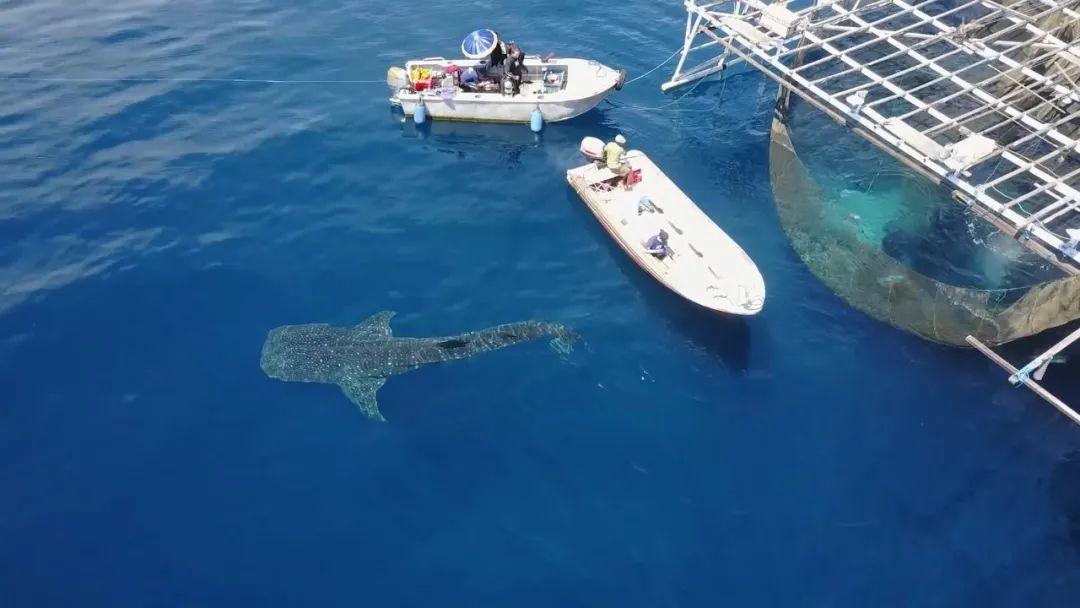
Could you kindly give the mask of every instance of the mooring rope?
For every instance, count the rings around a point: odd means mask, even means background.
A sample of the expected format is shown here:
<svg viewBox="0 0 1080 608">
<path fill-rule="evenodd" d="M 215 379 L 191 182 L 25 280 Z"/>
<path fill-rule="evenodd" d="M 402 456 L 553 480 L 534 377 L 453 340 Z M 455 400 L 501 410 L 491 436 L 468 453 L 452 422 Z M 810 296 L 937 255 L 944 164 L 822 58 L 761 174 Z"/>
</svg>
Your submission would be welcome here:
<svg viewBox="0 0 1080 608">
<path fill-rule="evenodd" d="M 661 67 L 667 64 L 673 58 L 681 52 L 683 47 L 680 46 L 678 49 L 662 62 L 644 73 L 624 83 L 624 87 L 650 75 Z"/>
<path fill-rule="evenodd" d="M 373 80 L 339 79 L 264 79 L 242 78 L 186 77 L 49 77 L 27 76 L 0 76 L 0 81 L 10 81 L 72 83 L 90 83 L 131 82 L 138 83 L 161 82 L 192 83 L 236 83 L 259 84 L 365 84 L 386 83 L 385 79 Z M 650 75 L 663 66 L 682 51 L 681 45 L 676 51 L 659 64 L 640 75 L 626 82 L 624 87 Z"/>
<path fill-rule="evenodd" d="M 676 104 L 690 94 L 709 77 L 707 76 L 701 78 L 696 82 L 686 91 L 682 95 L 667 103 L 659 106 L 651 107 L 647 107 L 628 104 L 617 103 L 606 98 L 605 101 L 614 107 L 619 108 L 631 109 L 645 111 L 655 111 L 665 109 Z M 722 79 L 722 85 L 719 96 L 722 96 L 727 82 L 727 78 Z"/>
<path fill-rule="evenodd" d="M 315 80 L 267 79 L 232 78 L 170 77 L 46 77 L 24 76 L 0 76 L 0 81 L 52 82 L 63 83 L 91 83 L 134 82 L 142 83 L 155 82 L 198 83 L 238 83 L 261 84 L 360 84 L 385 83 L 385 80 L 353 80 L 337 79 Z"/>
</svg>

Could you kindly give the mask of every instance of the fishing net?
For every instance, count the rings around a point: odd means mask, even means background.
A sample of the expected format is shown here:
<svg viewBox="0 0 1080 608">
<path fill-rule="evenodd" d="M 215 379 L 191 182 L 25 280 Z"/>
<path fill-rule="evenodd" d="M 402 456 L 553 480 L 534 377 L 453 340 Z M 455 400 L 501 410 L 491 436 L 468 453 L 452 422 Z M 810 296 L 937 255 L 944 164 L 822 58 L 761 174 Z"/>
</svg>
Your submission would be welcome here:
<svg viewBox="0 0 1080 608">
<path fill-rule="evenodd" d="M 966 335 L 972 335 L 987 343 L 999 344 L 1034 334 L 1080 317 L 1080 276 L 1052 278 L 1031 284 L 998 288 L 980 288 L 947 283 L 917 271 L 883 250 L 887 239 L 868 238 L 858 221 L 835 212 L 842 203 L 828 198 L 795 151 L 788 124 L 777 118 L 772 127 L 770 154 L 770 177 L 781 223 L 793 247 L 812 273 L 840 297 L 859 310 L 899 328 L 936 342 L 963 346 Z M 944 201 L 940 205 L 954 205 L 961 213 L 971 213 L 955 203 Z M 1051 278 L 1056 274 L 1047 267 L 1046 271 Z"/>
<path fill-rule="evenodd" d="M 852 306 L 896 327 L 940 343 L 963 346 L 969 334 L 989 344 L 1007 343 L 1080 318 L 1080 276 L 1070 275 L 1030 251 L 977 216 L 975 210 L 956 203 L 944 189 L 912 173 L 894 159 L 787 93 L 779 96 L 771 132 L 770 175 L 780 221 L 793 247 L 814 275 Z M 1052 104 L 1041 104 L 1030 79 L 1018 70 L 995 81 L 995 92 L 1042 120 L 1060 122 L 1063 110 Z M 1050 12 L 1038 23 L 1069 42 L 1080 38 L 1080 25 L 1062 14 Z M 808 51 L 801 46 L 795 59 L 812 69 L 819 52 L 811 45 Z M 982 25 L 972 35 L 985 35 L 1009 25 L 999 19 Z M 1073 69 L 1056 61 L 1029 63 L 1036 71 Z M 1080 124 L 1072 120 L 1061 125 L 1070 135 L 1080 130 Z M 909 69 L 907 78 L 928 80 L 932 77 Z M 882 57 L 882 70 L 898 69 L 893 60 Z M 1034 47 L 1024 53 L 1043 53 Z M 1019 58 L 1027 65 L 1028 54 Z"/>
</svg>

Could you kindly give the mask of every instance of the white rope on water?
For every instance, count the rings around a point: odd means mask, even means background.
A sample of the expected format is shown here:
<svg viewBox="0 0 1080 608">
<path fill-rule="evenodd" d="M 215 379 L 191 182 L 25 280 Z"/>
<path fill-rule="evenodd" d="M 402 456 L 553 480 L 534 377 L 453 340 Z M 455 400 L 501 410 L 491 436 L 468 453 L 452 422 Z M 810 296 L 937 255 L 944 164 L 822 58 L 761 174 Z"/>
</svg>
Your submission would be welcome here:
<svg viewBox="0 0 1080 608">
<path fill-rule="evenodd" d="M 80 83 L 150 83 L 159 82 L 182 83 L 227 83 L 262 84 L 384 84 L 386 80 L 328 79 L 261 79 L 239 78 L 185 77 L 49 77 L 27 76 L 0 76 L 0 82 Z M 695 90 L 706 78 L 701 78 L 683 94 L 668 103 L 654 107 L 648 107 L 625 104 L 617 104 L 609 100 L 605 100 L 615 107 L 648 111 L 662 110 L 676 104 Z M 681 46 L 664 60 L 644 73 L 626 82 L 623 86 L 629 85 L 650 75 L 668 63 L 682 51 Z M 722 96 L 727 79 L 725 77 L 720 94 Z"/>
<path fill-rule="evenodd" d="M 644 111 L 655 111 L 665 109 L 676 104 L 691 93 L 703 82 L 709 77 L 707 76 L 701 78 L 684 93 L 675 99 L 663 105 L 654 107 L 647 107 L 613 102 L 609 99 L 605 99 L 606 102 L 614 107 L 619 108 L 632 109 Z M 639 80 L 648 76 L 669 62 L 684 49 L 680 46 L 666 59 L 646 72 L 626 82 L 623 86 L 627 86 Z M 720 95 L 722 96 L 728 79 L 724 77 Z"/>
<path fill-rule="evenodd" d="M 0 81 L 11 81 L 69 83 L 106 83 L 133 82 L 138 83 L 161 82 L 190 83 L 241 83 L 264 84 L 360 84 L 385 83 L 385 80 L 340 80 L 336 79 L 322 80 L 259 79 L 235 78 L 213 78 L 153 77 L 45 77 L 23 76 L 0 76 Z"/>
<path fill-rule="evenodd" d="M 665 65 L 682 51 L 681 45 L 678 49 L 662 62 L 646 72 L 624 83 L 624 87 L 650 75 L 661 67 Z"/>
<path fill-rule="evenodd" d="M 628 104 L 616 103 L 606 99 L 608 103 L 617 108 L 630 109 L 644 111 L 655 111 L 665 109 L 676 104 L 692 93 L 695 89 L 708 79 L 707 75 L 696 82 L 686 91 L 682 95 L 667 103 L 659 106 L 651 107 L 647 107 Z M 727 82 L 727 78 L 722 79 L 722 87 L 719 95 L 722 96 Z"/>
<path fill-rule="evenodd" d="M 301 79 L 260 79 L 238 78 L 182 77 L 48 77 L 26 76 L 0 76 L 0 81 L 16 81 L 54 83 L 112 83 L 129 82 L 138 83 L 161 82 L 190 83 L 238 83 L 261 84 L 365 84 L 386 83 L 385 79 L 373 80 L 333 79 L 319 79 L 315 80 Z M 626 82 L 623 87 L 648 76 L 665 65 L 681 51 L 681 46 L 665 60 L 646 72 Z"/>
</svg>

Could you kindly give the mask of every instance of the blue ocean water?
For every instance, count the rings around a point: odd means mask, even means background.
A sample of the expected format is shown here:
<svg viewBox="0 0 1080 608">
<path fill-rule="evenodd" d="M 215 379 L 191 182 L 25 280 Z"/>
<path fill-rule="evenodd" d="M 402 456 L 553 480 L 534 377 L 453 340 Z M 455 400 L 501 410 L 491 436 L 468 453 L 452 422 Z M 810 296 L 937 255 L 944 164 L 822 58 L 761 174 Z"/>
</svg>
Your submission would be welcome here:
<svg viewBox="0 0 1080 608">
<path fill-rule="evenodd" d="M 1067 606 L 1080 590 L 1080 432 L 1045 403 L 1008 385 L 998 370 L 975 353 L 941 347 L 897 331 L 849 308 L 813 278 L 788 246 L 778 223 L 768 180 L 768 128 L 775 87 L 743 69 L 702 85 L 675 104 L 657 91 L 668 67 L 632 85 L 596 111 L 535 137 L 523 126 L 439 124 L 420 132 L 391 113 L 383 84 L 115 81 L 119 78 L 381 80 L 387 66 L 413 56 L 452 54 L 464 32 L 483 24 L 513 35 L 528 51 L 592 57 L 639 75 L 669 56 L 682 39 L 681 4 L 631 0 L 620 5 L 551 1 L 400 4 L 334 0 L 221 2 L 9 0 L 0 6 L 0 382 L 0 582 L 6 606 L 286 605 L 599 606 L 791 605 Z M 582 136 L 620 133 L 647 152 L 756 258 L 770 292 L 763 315 L 743 322 L 702 314 L 660 289 L 624 258 L 564 182 Z M 350 325 L 383 308 L 400 311 L 393 325 L 399 335 L 444 334 L 529 318 L 565 322 L 583 334 L 586 343 L 565 360 L 539 342 L 392 378 L 378 395 L 388 424 L 372 424 L 332 386 L 280 383 L 261 374 L 258 353 L 270 327 L 306 321 Z M 1048 385 L 1064 394 L 1080 394 L 1066 367 L 1051 371 Z M 1038 339 L 1004 349 L 1017 361 L 1038 349 Z"/>
</svg>

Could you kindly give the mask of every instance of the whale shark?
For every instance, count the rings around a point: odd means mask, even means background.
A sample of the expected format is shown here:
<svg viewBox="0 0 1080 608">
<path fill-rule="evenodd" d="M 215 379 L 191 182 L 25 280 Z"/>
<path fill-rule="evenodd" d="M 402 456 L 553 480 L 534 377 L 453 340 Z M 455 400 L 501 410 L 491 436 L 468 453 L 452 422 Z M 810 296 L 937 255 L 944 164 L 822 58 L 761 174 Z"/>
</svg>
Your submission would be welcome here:
<svg viewBox="0 0 1080 608">
<path fill-rule="evenodd" d="M 285 325 L 270 330 L 262 349 L 260 367 L 269 377 L 285 381 L 335 384 L 371 419 L 386 421 L 379 409 L 376 394 L 390 376 L 409 372 L 425 365 L 466 358 L 482 353 L 546 337 L 551 338 L 552 347 L 566 354 L 579 337 L 569 327 L 556 323 L 530 321 L 506 324 L 450 336 L 421 338 L 394 336 L 390 327 L 394 311 L 381 311 L 352 327 L 337 327 L 326 324 Z"/>
</svg>

